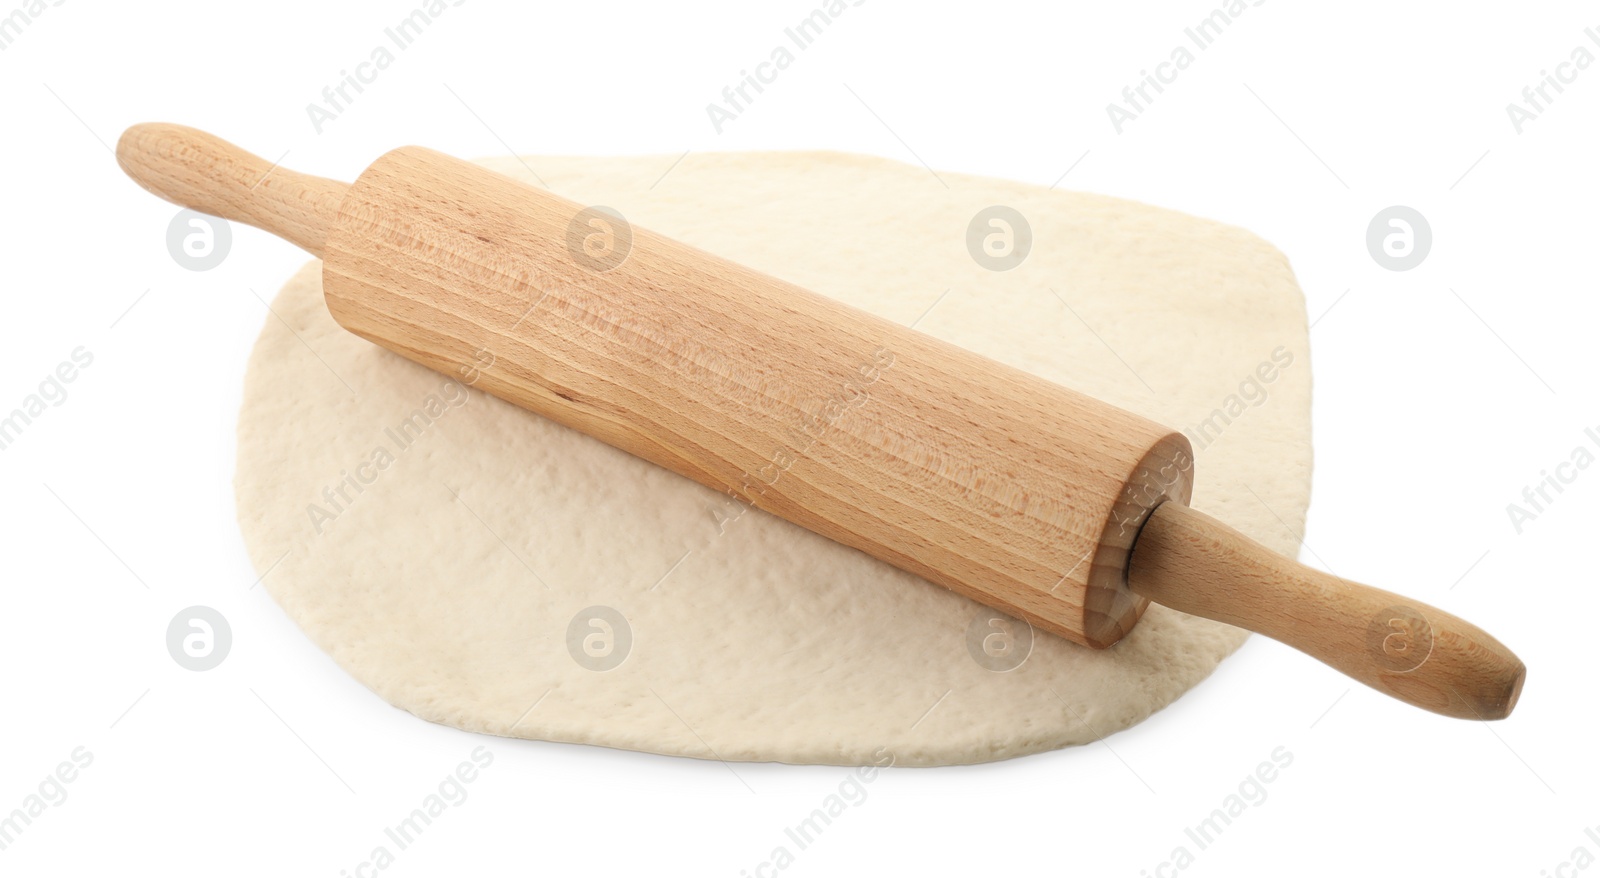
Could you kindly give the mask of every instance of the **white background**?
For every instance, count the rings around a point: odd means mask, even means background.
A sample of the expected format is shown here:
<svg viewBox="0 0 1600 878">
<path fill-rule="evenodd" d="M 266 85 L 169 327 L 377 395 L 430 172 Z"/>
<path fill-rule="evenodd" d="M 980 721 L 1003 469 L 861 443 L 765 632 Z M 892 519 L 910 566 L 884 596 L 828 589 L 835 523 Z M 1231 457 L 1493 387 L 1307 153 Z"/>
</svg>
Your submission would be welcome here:
<svg viewBox="0 0 1600 878">
<path fill-rule="evenodd" d="M 0 625 L 0 813 L 15 807 L 79 745 L 95 760 L 0 856 L 0 874 L 122 874 L 139 865 L 171 874 L 351 875 L 392 826 L 480 743 L 495 755 L 469 794 L 382 874 L 751 873 L 849 772 L 846 768 L 739 765 L 474 736 L 394 711 L 335 668 L 252 582 L 231 500 L 234 430 L 245 358 L 267 314 L 262 303 L 306 257 L 287 243 L 236 224 L 232 253 L 217 270 L 192 274 L 173 263 L 163 240 L 174 211 L 120 175 L 108 147 L 129 123 L 166 119 L 206 128 L 295 169 L 348 180 L 388 147 L 416 142 L 462 156 L 829 148 L 1126 197 L 1246 226 L 1290 256 L 1312 319 L 1316 469 L 1305 562 L 1411 594 L 1485 625 L 1532 669 L 1516 716 L 1498 725 L 1444 719 L 1399 705 L 1275 643 L 1256 637 L 1201 686 L 1145 723 L 1098 744 L 977 767 L 890 771 L 784 874 L 985 874 L 1040 868 L 1068 874 L 1157 875 L 1180 843 L 1196 854 L 1184 875 L 1372 872 L 1568 876 L 1577 847 L 1600 857 L 1594 749 L 1594 546 L 1600 466 L 1585 472 L 1519 536 L 1505 508 L 1600 426 L 1594 383 L 1598 64 L 1517 134 L 1504 108 L 1581 44 L 1600 17 L 1578 2 L 1518 6 L 1267 2 L 1249 9 L 1142 115 L 1116 134 L 1104 110 L 1215 7 L 1211 0 L 1131 4 L 918 4 L 871 0 L 849 9 L 742 115 L 716 134 L 704 110 L 816 6 L 812 3 L 467 3 L 450 9 L 319 135 L 305 111 L 416 5 L 411 3 L 66 2 L 45 9 L 0 56 L 0 251 L 5 278 L 0 335 L 0 409 L 11 410 L 80 345 L 95 361 L 0 457 L 5 573 Z M 1422 266 L 1400 274 L 1376 266 L 1363 241 L 1369 219 L 1389 204 L 1413 205 L 1430 220 L 1435 245 Z M 164 648 L 167 621 L 193 603 L 217 607 L 233 624 L 233 653 L 209 673 L 181 670 Z M 1183 836 L 1280 745 L 1295 757 L 1256 805 L 1203 852 Z M 891 204 L 879 216 L 840 216 L 866 233 L 896 220 Z"/>
</svg>

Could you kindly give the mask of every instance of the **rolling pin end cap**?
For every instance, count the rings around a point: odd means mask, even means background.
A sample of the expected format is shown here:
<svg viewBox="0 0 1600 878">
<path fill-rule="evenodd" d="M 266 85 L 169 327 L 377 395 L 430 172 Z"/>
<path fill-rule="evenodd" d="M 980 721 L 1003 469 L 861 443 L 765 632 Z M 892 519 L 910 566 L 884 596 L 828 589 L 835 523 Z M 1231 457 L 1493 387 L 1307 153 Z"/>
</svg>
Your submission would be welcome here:
<svg viewBox="0 0 1600 878">
<path fill-rule="evenodd" d="M 1526 666 L 1518 664 L 1510 691 L 1505 701 L 1504 706 L 1499 718 L 1503 718 L 1510 715 L 1519 700 L 1526 677 Z"/>
<path fill-rule="evenodd" d="M 116 158 L 120 167 L 142 186 L 151 188 L 138 172 L 145 168 L 150 158 L 164 154 L 163 143 L 172 141 L 170 134 L 178 127 L 167 123 L 139 123 L 129 127 L 119 137 L 115 151 Z"/>
<path fill-rule="evenodd" d="M 1513 711 L 1520 697 L 1526 677 L 1526 667 L 1519 659 L 1513 666 L 1507 669 L 1505 685 L 1491 697 L 1476 699 L 1468 707 L 1477 714 L 1468 718 L 1476 718 L 1484 720 L 1498 720 L 1507 718 Z"/>
</svg>

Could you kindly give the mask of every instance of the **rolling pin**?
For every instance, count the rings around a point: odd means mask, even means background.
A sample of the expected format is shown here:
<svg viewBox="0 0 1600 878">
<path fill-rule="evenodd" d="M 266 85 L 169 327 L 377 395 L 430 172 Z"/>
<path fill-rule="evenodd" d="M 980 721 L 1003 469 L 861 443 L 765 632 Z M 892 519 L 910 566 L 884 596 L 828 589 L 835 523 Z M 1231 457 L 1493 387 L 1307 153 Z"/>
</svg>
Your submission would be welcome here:
<svg viewBox="0 0 1600 878">
<path fill-rule="evenodd" d="M 432 150 L 407 146 L 381 156 L 350 185 L 286 171 L 204 132 L 169 124 L 144 124 L 125 131 L 116 150 L 121 168 L 144 188 L 178 205 L 273 232 L 320 258 L 327 307 L 344 329 L 446 375 L 475 373 L 482 390 L 1076 643 L 1105 649 L 1129 633 L 1150 601 L 1268 635 L 1402 701 L 1449 716 L 1483 720 L 1507 717 L 1519 696 L 1526 668 L 1510 650 L 1473 624 L 1419 602 L 1303 567 L 1188 506 L 1194 477 L 1193 453 L 1185 436 L 1135 414 L 552 194 Z"/>
</svg>

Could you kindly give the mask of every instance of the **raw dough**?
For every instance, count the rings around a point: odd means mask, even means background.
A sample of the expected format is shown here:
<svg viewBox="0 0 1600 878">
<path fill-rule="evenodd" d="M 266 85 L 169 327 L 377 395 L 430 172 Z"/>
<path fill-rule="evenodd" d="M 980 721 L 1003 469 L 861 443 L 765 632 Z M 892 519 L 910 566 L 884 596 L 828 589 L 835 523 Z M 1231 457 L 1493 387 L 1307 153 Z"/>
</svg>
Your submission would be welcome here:
<svg viewBox="0 0 1600 878">
<path fill-rule="evenodd" d="M 1141 721 L 1198 682 L 1243 641 L 1245 632 L 1153 605 L 1130 636 L 1109 650 L 1092 651 L 1003 619 L 972 602 L 761 512 L 746 513 L 719 494 L 411 363 L 339 329 L 321 301 L 319 262 L 296 274 L 277 297 L 250 360 L 240 421 L 236 492 L 242 530 L 265 587 L 316 644 L 382 698 L 427 720 L 491 734 L 591 744 L 705 758 L 813 763 L 931 765 L 987 761 L 1092 741 Z M 1310 498 L 1310 367 L 1303 301 L 1284 256 L 1247 231 L 1123 200 L 945 173 L 878 158 L 827 153 L 750 153 L 626 158 L 506 158 L 485 164 L 580 202 L 616 208 L 632 221 L 1189 431 L 1212 419 L 1198 451 L 1196 506 L 1292 556 Z M 1032 229 L 1032 249 L 1020 266 L 997 272 L 980 266 L 968 249 L 968 223 L 994 204 L 1017 209 Z"/>
</svg>

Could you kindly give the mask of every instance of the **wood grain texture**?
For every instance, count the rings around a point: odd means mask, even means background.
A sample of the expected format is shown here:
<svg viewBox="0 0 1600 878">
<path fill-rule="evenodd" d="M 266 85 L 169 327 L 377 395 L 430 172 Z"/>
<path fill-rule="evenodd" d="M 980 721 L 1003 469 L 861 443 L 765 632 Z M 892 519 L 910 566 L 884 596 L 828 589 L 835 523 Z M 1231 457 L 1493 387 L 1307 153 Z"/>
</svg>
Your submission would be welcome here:
<svg viewBox="0 0 1600 878">
<path fill-rule="evenodd" d="M 1313 570 L 1277 554 L 1210 517 L 1180 504 L 1165 503 L 1153 512 L 1138 538 L 1128 579 L 1132 590 L 1171 608 L 1256 631 L 1309 654 L 1357 680 L 1401 700 L 1452 717 L 1484 720 L 1505 718 L 1515 706 L 1525 677 L 1525 666 L 1508 648 L 1479 628 L 1455 616 L 1412 599 Z"/>
<path fill-rule="evenodd" d="M 187 127 L 162 123 L 149 123 L 129 127 L 118 141 L 117 160 L 128 176 L 159 197 L 204 213 L 255 226 L 285 239 L 320 257 L 329 224 L 335 217 L 348 184 L 286 170 L 210 134 Z"/>
<path fill-rule="evenodd" d="M 324 289 L 333 317 L 355 333 L 441 372 L 477 374 L 477 387 L 727 494 L 1077 642 L 1103 648 L 1127 633 L 1145 605 L 1124 586 L 1130 547 L 1145 514 L 1163 499 L 1188 500 L 1192 467 L 1187 439 L 1143 418 L 811 292 L 437 152 L 408 147 L 384 155 L 352 185 L 325 247 Z"/>
</svg>

